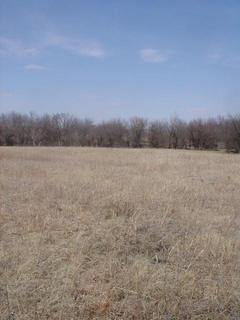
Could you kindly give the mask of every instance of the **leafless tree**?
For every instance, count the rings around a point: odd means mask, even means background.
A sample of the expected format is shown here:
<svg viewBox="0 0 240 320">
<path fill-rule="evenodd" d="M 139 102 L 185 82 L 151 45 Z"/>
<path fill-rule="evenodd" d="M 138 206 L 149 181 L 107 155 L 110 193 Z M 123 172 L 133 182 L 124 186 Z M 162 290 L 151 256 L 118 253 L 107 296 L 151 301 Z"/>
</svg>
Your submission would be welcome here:
<svg viewBox="0 0 240 320">
<path fill-rule="evenodd" d="M 129 132 L 130 136 L 130 145 L 135 148 L 141 148 L 143 145 L 145 134 L 146 132 L 147 120 L 142 118 L 136 117 L 135 117 L 131 119 L 130 120 Z"/>
<path fill-rule="evenodd" d="M 192 146 L 196 149 L 216 149 L 217 145 L 217 133 L 218 125 L 215 119 L 210 119 L 206 121 L 205 121 L 201 119 L 197 119 L 191 121 L 188 126 L 189 143 Z"/>
<path fill-rule="evenodd" d="M 240 114 L 239 114 L 235 116 L 228 116 L 230 117 L 226 120 L 225 127 L 225 141 L 227 150 L 232 152 L 239 153 L 240 151 Z"/>
<path fill-rule="evenodd" d="M 148 129 L 148 140 L 150 147 L 157 148 L 162 148 L 167 146 L 168 144 L 168 125 L 166 122 L 162 121 L 154 121 L 150 123 Z"/>
<path fill-rule="evenodd" d="M 89 119 L 82 119 L 63 113 L 51 114 L 46 114 L 41 116 L 31 113 L 29 115 L 12 112 L 13 113 L 0 114 L 0 145 L 18 145 L 75 146 L 92 146 L 115 147 L 129 147 L 140 148 L 144 146 L 148 146 L 156 148 L 164 147 L 175 148 L 181 148 L 192 147 L 196 149 L 216 149 L 219 144 L 224 145 L 228 151 L 235 152 L 240 152 L 240 115 L 230 116 L 226 118 L 222 117 L 207 120 L 199 119 L 192 120 L 188 123 L 177 117 L 173 117 L 169 122 L 165 121 L 153 121 L 148 124 L 147 120 L 142 118 L 137 117 L 133 118 L 128 121 L 117 119 L 106 121 L 96 124 Z"/>
<path fill-rule="evenodd" d="M 170 121 L 169 126 L 168 124 L 169 142 L 169 148 L 175 148 L 173 149 L 180 148 L 185 148 L 187 144 L 187 138 L 186 134 L 187 126 L 185 122 L 179 118 L 175 116 Z"/>
</svg>

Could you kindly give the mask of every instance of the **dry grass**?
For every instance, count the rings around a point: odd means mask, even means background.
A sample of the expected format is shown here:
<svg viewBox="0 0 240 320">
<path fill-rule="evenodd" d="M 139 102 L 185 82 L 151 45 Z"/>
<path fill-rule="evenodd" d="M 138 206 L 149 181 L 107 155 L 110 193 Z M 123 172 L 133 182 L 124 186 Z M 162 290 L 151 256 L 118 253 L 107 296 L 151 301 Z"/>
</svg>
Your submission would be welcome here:
<svg viewBox="0 0 240 320">
<path fill-rule="evenodd" d="M 208 152 L 157 150 L 100 149 L 77 148 L 0 148 L 0 319 L 56 319 L 60 320 L 81 319 L 130 319 L 134 320 L 161 319 L 240 319 L 240 160 L 239 156 Z"/>
</svg>

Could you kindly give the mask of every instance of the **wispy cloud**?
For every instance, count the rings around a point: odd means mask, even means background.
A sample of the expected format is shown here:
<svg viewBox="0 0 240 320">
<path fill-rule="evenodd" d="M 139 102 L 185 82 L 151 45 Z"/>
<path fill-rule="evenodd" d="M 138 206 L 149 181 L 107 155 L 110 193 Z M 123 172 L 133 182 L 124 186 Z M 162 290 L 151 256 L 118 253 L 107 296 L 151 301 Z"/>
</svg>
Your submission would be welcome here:
<svg viewBox="0 0 240 320">
<path fill-rule="evenodd" d="M 26 70 L 39 71 L 46 69 L 45 66 L 38 64 L 28 64 L 29 65 L 25 65 L 24 69 L 25 67 Z"/>
<path fill-rule="evenodd" d="M 182 112 L 184 113 L 185 111 L 185 114 L 191 118 L 195 118 L 202 117 L 200 118 L 208 117 L 210 115 L 209 112 L 209 108 L 205 107 L 192 107 L 190 108 L 184 109 Z"/>
<path fill-rule="evenodd" d="M 60 48 L 73 54 L 83 56 L 89 57 L 100 58 L 104 57 L 106 55 L 106 51 L 101 43 L 100 43 L 96 41 L 92 41 L 88 40 L 88 41 L 75 38 L 71 38 L 67 37 L 57 34 L 49 34 L 47 38 L 45 43 L 46 47 L 55 47 Z"/>
<path fill-rule="evenodd" d="M 223 60 L 224 57 L 223 54 L 217 53 L 213 53 L 208 56 L 208 57 L 211 61 L 218 62 L 222 60 Z"/>
<path fill-rule="evenodd" d="M 0 91 L 0 97 L 11 97 L 13 94 L 11 92 L 7 91 Z"/>
<path fill-rule="evenodd" d="M 34 47 L 25 45 L 23 42 L 17 39 L 13 39 L 5 37 L 0 37 L 0 55 L 4 56 L 8 56 L 10 55 L 23 57 L 26 56 L 30 56 L 36 54 L 38 51 L 38 49 Z"/>
<path fill-rule="evenodd" d="M 143 61 L 149 63 L 161 63 L 167 61 L 169 58 L 170 57 L 166 54 L 154 49 L 150 48 L 140 49 L 140 56 Z"/>
<path fill-rule="evenodd" d="M 11 56 L 26 57 L 35 55 L 45 50 L 48 50 L 52 48 L 57 48 L 65 51 L 72 54 L 80 56 L 96 58 L 102 58 L 106 56 L 106 51 L 103 45 L 99 42 L 91 40 L 84 40 L 76 38 L 68 37 L 55 33 L 48 33 L 41 39 L 36 42 L 36 44 L 27 44 L 22 41 L 18 39 L 3 37 L 0 36 L 0 56 Z"/>
<path fill-rule="evenodd" d="M 239 67 L 240 65 L 240 54 L 232 53 L 223 53 L 215 52 L 210 54 L 209 54 L 207 58 L 211 63 L 223 65 L 228 66 Z"/>
</svg>

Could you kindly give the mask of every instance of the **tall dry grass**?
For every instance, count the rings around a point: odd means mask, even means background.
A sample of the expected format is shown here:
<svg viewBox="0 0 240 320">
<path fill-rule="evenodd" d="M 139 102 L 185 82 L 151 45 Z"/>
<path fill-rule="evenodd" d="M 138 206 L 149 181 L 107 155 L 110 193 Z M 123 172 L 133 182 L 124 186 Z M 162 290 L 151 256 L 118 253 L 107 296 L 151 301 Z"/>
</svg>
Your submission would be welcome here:
<svg viewBox="0 0 240 320">
<path fill-rule="evenodd" d="M 240 156 L 208 152 L 151 150 L 66 148 L 0 148 L 0 319 L 28 320 L 53 319 L 63 320 L 78 319 L 130 319 L 134 320 L 161 319 L 240 319 Z"/>
</svg>

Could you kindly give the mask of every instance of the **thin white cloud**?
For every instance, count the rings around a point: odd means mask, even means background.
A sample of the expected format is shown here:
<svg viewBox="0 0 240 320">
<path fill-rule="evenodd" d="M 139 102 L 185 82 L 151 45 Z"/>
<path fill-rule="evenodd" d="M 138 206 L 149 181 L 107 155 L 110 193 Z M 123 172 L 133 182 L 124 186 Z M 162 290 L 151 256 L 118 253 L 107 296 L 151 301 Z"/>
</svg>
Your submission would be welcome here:
<svg viewBox="0 0 240 320">
<path fill-rule="evenodd" d="M 190 107 L 192 108 L 185 109 L 185 112 L 190 116 L 193 118 L 203 117 L 207 117 L 209 114 L 209 109 L 206 107 Z M 184 113 L 184 110 L 183 111 Z"/>
<path fill-rule="evenodd" d="M 37 64 L 28 64 L 27 66 L 26 64 L 24 68 L 27 70 L 40 71 L 45 69 L 45 67 L 41 65 Z"/>
<path fill-rule="evenodd" d="M 75 38 L 70 38 L 57 34 L 49 34 L 46 41 L 45 46 L 48 47 L 55 47 L 60 48 L 73 54 L 83 56 L 89 57 L 100 58 L 104 57 L 106 54 L 106 52 L 101 43 L 94 41 L 83 41 L 79 39 Z"/>
<path fill-rule="evenodd" d="M 7 91 L 0 91 L 0 97 L 11 97 L 13 94 L 11 92 Z"/>
<path fill-rule="evenodd" d="M 4 56 L 8 56 L 11 55 L 23 57 L 26 56 L 30 56 L 35 54 L 38 52 L 37 48 L 32 47 L 30 46 L 26 46 L 26 45 L 22 43 L 22 41 L 16 39 L 12 39 L 5 37 L 0 37 L 0 55 Z"/>
<path fill-rule="evenodd" d="M 168 60 L 169 58 L 170 57 L 166 54 L 154 49 L 150 48 L 140 49 L 140 56 L 143 61 L 149 63 L 162 63 Z"/>
<path fill-rule="evenodd" d="M 208 57 L 211 61 L 218 62 L 222 60 L 223 60 L 224 56 L 222 54 L 218 53 L 212 53 L 214 54 L 210 54 Z"/>
<path fill-rule="evenodd" d="M 96 58 L 102 58 L 106 56 L 106 51 L 102 44 L 96 41 L 88 40 L 83 40 L 76 38 L 71 38 L 61 35 L 54 33 L 50 33 L 41 40 L 38 40 L 37 45 L 28 45 L 19 40 L 5 37 L 0 37 L 0 56 L 17 56 L 22 57 L 31 56 L 51 48 L 56 48 L 61 49 L 72 54 L 82 56 Z"/>
<path fill-rule="evenodd" d="M 219 65 L 227 66 L 238 67 L 240 66 L 240 55 L 235 53 L 229 53 L 229 52 L 222 54 L 224 53 L 214 52 L 216 53 L 209 54 L 207 57 L 209 61 L 210 62 Z"/>
</svg>

